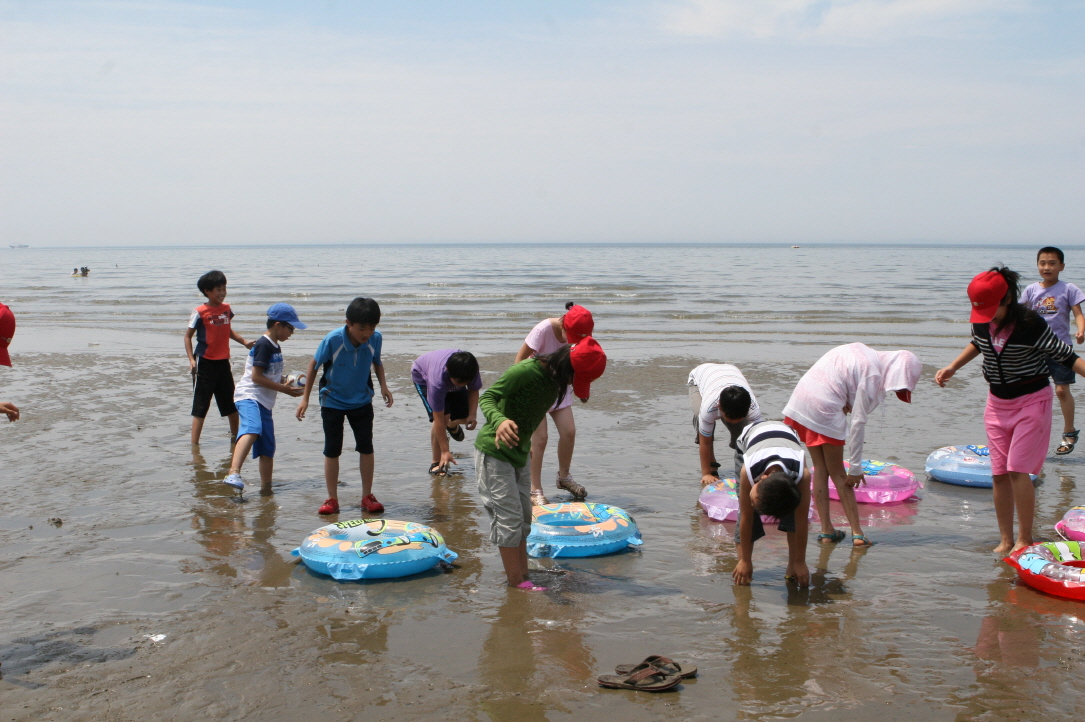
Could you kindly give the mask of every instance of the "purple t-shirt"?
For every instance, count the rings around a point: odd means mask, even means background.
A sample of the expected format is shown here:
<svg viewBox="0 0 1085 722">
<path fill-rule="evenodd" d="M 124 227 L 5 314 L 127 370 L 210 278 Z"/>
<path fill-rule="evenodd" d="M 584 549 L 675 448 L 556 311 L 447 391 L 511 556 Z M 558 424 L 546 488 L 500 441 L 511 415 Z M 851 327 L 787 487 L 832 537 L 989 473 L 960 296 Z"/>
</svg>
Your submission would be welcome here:
<svg viewBox="0 0 1085 722">
<path fill-rule="evenodd" d="M 1019 300 L 1024 305 L 1042 316 L 1056 336 L 1065 343 L 1073 346 L 1073 340 L 1070 331 L 1070 319 L 1072 307 L 1085 301 L 1085 294 L 1076 285 L 1067 283 L 1060 280 L 1050 287 L 1045 289 L 1039 281 L 1028 286 Z"/>
<path fill-rule="evenodd" d="M 436 413 L 443 413 L 445 409 L 445 397 L 447 393 L 463 388 L 453 384 L 446 369 L 447 362 L 451 355 L 458 353 L 460 349 L 446 349 L 428 352 L 420 356 L 413 362 L 411 372 L 412 382 L 425 387 L 427 400 L 431 410 Z M 468 383 L 467 388 L 471 390 L 478 390 L 482 388 L 481 376 L 477 373 L 475 379 Z"/>
</svg>

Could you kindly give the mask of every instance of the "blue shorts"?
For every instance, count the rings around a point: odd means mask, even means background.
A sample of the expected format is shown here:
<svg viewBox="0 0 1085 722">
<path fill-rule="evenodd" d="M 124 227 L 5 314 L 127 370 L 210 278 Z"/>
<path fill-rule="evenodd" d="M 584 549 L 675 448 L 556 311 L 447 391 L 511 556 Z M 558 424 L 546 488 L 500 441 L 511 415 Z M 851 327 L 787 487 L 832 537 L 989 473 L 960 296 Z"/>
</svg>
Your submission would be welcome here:
<svg viewBox="0 0 1085 722">
<path fill-rule="evenodd" d="M 239 426 L 238 437 L 248 434 L 256 434 L 257 438 L 252 448 L 252 458 L 263 456 L 274 458 L 276 447 L 272 411 L 264 407 L 254 400 L 247 399 L 235 402 L 239 416 Z"/>
<path fill-rule="evenodd" d="M 1048 358 L 1049 369 L 1054 383 L 1058 385 L 1067 385 L 1076 383 L 1076 375 L 1073 370 L 1050 358 Z"/>
</svg>

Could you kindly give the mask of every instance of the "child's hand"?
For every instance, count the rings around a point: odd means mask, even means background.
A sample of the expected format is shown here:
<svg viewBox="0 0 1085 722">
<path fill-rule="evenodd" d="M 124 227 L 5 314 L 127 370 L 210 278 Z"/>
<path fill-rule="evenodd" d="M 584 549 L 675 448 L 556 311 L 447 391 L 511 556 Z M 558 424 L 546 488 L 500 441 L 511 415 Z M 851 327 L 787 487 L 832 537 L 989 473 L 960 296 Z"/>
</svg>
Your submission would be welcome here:
<svg viewBox="0 0 1085 722">
<path fill-rule="evenodd" d="M 789 564 L 785 574 L 785 578 L 793 581 L 801 587 L 808 587 L 810 579 L 809 569 L 805 561 Z"/>
<path fill-rule="evenodd" d="M 955 369 L 948 366 L 936 372 L 935 381 L 940 387 L 945 387 L 947 381 L 955 374 Z"/>
<path fill-rule="evenodd" d="M 719 477 L 714 474 L 709 473 L 707 474 L 703 474 L 701 478 L 701 483 L 702 487 L 711 484 L 715 483 L 719 481 Z"/>
<path fill-rule="evenodd" d="M 477 426 L 477 417 L 473 415 L 469 415 L 466 420 L 465 425 L 466 430 L 474 430 Z"/>
<path fill-rule="evenodd" d="M 309 398 L 303 398 L 299 404 L 296 411 L 296 416 L 299 421 L 303 420 L 305 416 L 309 402 Z"/>
<path fill-rule="evenodd" d="M 741 586 L 746 586 L 750 585 L 752 578 L 752 574 L 753 568 L 752 563 L 745 561 L 739 561 L 736 565 L 733 571 L 732 576 L 734 583 Z"/>
<path fill-rule="evenodd" d="M 255 341 L 246 341 L 243 345 L 245 346 L 244 347 L 251 350 L 254 345 Z"/>
<path fill-rule="evenodd" d="M 510 419 L 506 419 L 498 427 L 495 433 L 495 445 L 497 449 L 501 449 L 501 442 L 504 441 L 507 447 L 511 449 L 519 443 L 518 428 L 517 424 Z"/>
<path fill-rule="evenodd" d="M 194 358 L 189 358 L 190 370 L 190 374 L 194 376 L 197 374 L 197 367 L 196 362 Z"/>
<path fill-rule="evenodd" d="M 845 484 L 853 488 L 864 483 L 865 483 L 865 476 L 861 474 L 856 475 L 848 474 L 845 480 Z"/>
<path fill-rule="evenodd" d="M 441 453 L 438 463 L 438 467 L 436 471 L 437 475 L 447 475 L 449 469 L 455 462 L 453 457 L 450 451 L 445 451 Z"/>
<path fill-rule="evenodd" d="M 1079 344 L 1085 343 L 1085 332 L 1079 330 L 1075 335 L 1076 342 Z"/>
<path fill-rule="evenodd" d="M 845 404 L 845 405 L 842 409 L 843 413 L 846 415 L 850 414 L 852 410 L 852 408 L 849 404 Z"/>
<path fill-rule="evenodd" d="M 385 403 L 386 407 L 390 408 L 393 404 L 393 396 L 390 390 L 386 388 L 382 387 L 382 397 Z"/>
<path fill-rule="evenodd" d="M 299 397 L 303 395 L 304 389 L 303 387 L 292 386 L 288 385 L 283 385 L 283 392 L 292 397 Z"/>
<path fill-rule="evenodd" d="M 17 421 L 20 417 L 20 412 L 17 406 L 9 402 L 0 402 L 0 413 L 4 413 L 8 418 L 9 422 Z"/>
</svg>

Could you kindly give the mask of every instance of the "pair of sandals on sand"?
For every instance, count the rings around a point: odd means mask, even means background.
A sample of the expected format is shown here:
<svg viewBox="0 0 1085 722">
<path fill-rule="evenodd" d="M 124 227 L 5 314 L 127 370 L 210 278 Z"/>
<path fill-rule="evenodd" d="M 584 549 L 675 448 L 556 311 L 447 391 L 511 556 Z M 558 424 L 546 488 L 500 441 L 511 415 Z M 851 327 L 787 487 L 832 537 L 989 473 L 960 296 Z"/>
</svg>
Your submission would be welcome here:
<svg viewBox="0 0 1085 722">
<path fill-rule="evenodd" d="M 603 675 L 598 678 L 598 683 L 601 687 L 657 692 L 672 689 L 684 679 L 696 676 L 697 666 L 681 664 L 661 655 L 653 655 L 636 665 L 618 665 L 615 669 L 616 675 Z"/>
</svg>

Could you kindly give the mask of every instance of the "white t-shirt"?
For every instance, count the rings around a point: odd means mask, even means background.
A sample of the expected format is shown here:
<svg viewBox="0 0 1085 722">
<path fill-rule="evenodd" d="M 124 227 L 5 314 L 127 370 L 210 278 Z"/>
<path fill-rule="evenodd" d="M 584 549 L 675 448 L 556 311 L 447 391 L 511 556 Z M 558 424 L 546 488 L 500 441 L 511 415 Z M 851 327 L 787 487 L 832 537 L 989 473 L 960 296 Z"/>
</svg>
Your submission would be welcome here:
<svg viewBox="0 0 1085 722">
<path fill-rule="evenodd" d="M 271 340 L 267 335 L 263 335 L 255 342 L 246 359 L 244 374 L 235 387 L 234 401 L 253 400 L 270 410 L 274 407 L 278 391 L 254 384 L 252 380 L 253 366 L 262 367 L 264 374 L 268 379 L 280 384 L 282 379 L 283 360 L 280 346 Z"/>
<path fill-rule="evenodd" d="M 750 386 L 738 368 L 728 364 L 705 363 L 698 366 L 690 372 L 687 385 L 696 385 L 702 399 L 699 414 L 699 433 L 706 437 L 714 436 L 715 422 L 722 417 L 719 408 L 719 397 L 723 389 L 732 386 L 740 386 L 750 392 L 751 404 L 746 419 L 749 424 L 762 422 L 761 411 Z"/>
<path fill-rule="evenodd" d="M 546 356 L 570 344 L 558 339 L 555 334 L 550 319 L 544 319 L 531 330 L 525 339 L 525 344 L 534 351 L 534 356 Z M 571 406 L 575 397 L 571 386 L 569 386 L 560 404 L 556 403 L 548 410 L 551 412 Z"/>
</svg>

